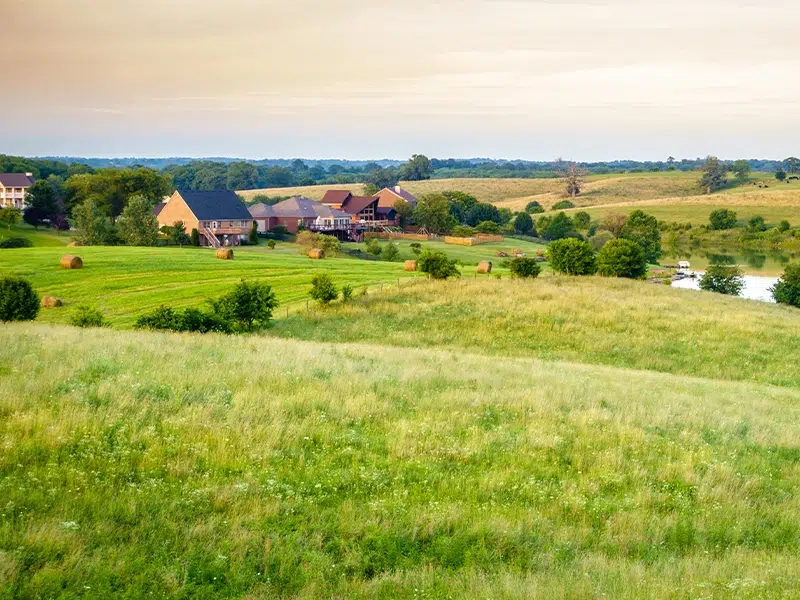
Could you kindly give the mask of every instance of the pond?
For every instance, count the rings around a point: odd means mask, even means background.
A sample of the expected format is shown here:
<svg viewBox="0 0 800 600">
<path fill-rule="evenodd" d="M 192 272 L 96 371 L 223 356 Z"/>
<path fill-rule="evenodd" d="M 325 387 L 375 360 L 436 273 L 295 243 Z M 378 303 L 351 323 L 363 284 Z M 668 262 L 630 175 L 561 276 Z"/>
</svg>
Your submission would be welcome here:
<svg viewBox="0 0 800 600">
<path fill-rule="evenodd" d="M 780 250 L 772 251 L 736 249 L 672 247 L 665 248 L 660 261 L 661 265 L 669 265 L 676 264 L 680 261 L 689 261 L 693 271 L 705 271 L 710 264 L 717 264 L 738 265 L 745 274 L 762 276 L 779 277 L 784 271 L 787 264 L 794 260 L 800 260 L 800 253 L 791 253 Z"/>
<path fill-rule="evenodd" d="M 774 302 L 770 288 L 776 284 L 779 279 L 778 277 L 744 275 L 744 287 L 740 297 L 748 299 L 770 302 Z M 700 276 L 696 279 L 689 278 L 673 282 L 672 286 L 676 288 L 699 290 L 699 282 Z"/>
</svg>

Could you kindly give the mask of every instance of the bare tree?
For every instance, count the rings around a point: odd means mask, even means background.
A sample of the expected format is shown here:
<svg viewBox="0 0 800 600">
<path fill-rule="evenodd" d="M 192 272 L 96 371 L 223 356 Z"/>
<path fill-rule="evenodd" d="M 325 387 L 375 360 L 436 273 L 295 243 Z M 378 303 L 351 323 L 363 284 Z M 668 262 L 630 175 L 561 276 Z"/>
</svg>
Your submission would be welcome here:
<svg viewBox="0 0 800 600">
<path fill-rule="evenodd" d="M 556 160 L 558 165 L 557 174 L 564 180 L 567 193 L 574 198 L 580 193 L 585 182 L 585 178 L 589 173 L 575 162 L 565 162 L 560 158 Z"/>
</svg>

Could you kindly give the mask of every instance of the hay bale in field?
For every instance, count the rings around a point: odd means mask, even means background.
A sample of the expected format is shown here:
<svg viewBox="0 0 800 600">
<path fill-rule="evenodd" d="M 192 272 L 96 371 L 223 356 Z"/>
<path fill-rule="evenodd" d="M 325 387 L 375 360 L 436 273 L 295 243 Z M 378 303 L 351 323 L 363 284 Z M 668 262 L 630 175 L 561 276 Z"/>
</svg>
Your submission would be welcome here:
<svg viewBox="0 0 800 600">
<path fill-rule="evenodd" d="M 229 248 L 219 248 L 216 253 L 216 258 L 224 260 L 233 260 L 234 257 L 233 250 Z"/>
<path fill-rule="evenodd" d="M 84 243 L 80 241 L 73 241 L 66 246 L 69 247 L 80 247 L 84 246 Z"/>
<path fill-rule="evenodd" d="M 512 249 L 511 252 L 512 256 L 517 256 L 522 254 L 522 250 L 515 248 L 516 249 Z"/>
<path fill-rule="evenodd" d="M 482 274 L 490 274 L 492 271 L 492 261 L 483 261 L 478 264 L 477 273 Z"/>
<path fill-rule="evenodd" d="M 63 306 L 63 300 L 54 297 L 48 296 L 43 296 L 41 299 L 41 307 L 50 308 Z"/>
<path fill-rule="evenodd" d="M 316 248 L 311 248 L 308 253 L 308 257 L 312 259 L 323 259 L 324 257 L 324 252 L 322 249 Z"/>
<path fill-rule="evenodd" d="M 60 264 L 63 268 L 68 269 L 79 269 L 83 267 L 83 263 L 81 258 L 77 256 L 71 255 L 65 255 L 60 259 Z"/>
<path fill-rule="evenodd" d="M 404 270 L 407 271 L 416 271 L 417 269 L 417 261 L 415 260 L 406 260 L 404 263 Z"/>
</svg>

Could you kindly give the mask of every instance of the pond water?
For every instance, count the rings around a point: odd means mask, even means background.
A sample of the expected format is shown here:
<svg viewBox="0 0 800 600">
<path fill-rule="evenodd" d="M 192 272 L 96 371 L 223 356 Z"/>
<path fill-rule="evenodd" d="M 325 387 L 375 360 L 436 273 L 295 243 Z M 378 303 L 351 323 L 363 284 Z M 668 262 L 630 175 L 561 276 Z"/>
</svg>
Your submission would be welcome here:
<svg viewBox="0 0 800 600">
<path fill-rule="evenodd" d="M 745 274 L 762 276 L 779 277 L 784 271 L 787 264 L 792 261 L 800 259 L 800 254 L 783 251 L 766 252 L 761 250 L 693 248 L 666 248 L 660 261 L 661 265 L 669 265 L 676 264 L 680 261 L 689 261 L 693 271 L 704 271 L 711 264 L 717 264 L 738 265 Z"/>
<path fill-rule="evenodd" d="M 770 302 L 774 302 L 770 289 L 780 279 L 777 277 L 744 275 L 744 287 L 740 297 L 748 299 Z M 692 279 L 689 278 L 673 282 L 672 286 L 676 288 L 699 290 L 699 281 L 700 277 L 698 272 L 698 279 Z"/>
</svg>

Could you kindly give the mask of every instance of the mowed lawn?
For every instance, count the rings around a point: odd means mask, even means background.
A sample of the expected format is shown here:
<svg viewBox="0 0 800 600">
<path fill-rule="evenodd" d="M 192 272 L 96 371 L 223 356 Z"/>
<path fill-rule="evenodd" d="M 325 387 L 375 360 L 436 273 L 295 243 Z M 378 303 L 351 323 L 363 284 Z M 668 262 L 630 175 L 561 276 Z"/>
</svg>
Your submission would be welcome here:
<svg viewBox="0 0 800 600">
<path fill-rule="evenodd" d="M 470 340 L 423 350 L 366 344 L 332 344 L 268 338 L 182 335 L 15 324 L 0 329 L 0 598 L 195 598 L 518 599 L 667 599 L 791 598 L 800 590 L 800 393 L 796 389 L 467 352 Z M 473 322 L 508 345 L 516 342 L 491 319 Z M 707 355 L 685 348 L 695 360 L 725 366 L 726 355 Z M 459 312 L 440 303 L 438 320 L 443 326 Z M 424 342 L 431 322 L 428 312 L 414 331 Z M 571 318 L 566 302 L 561 317 Z M 487 290 L 466 288 L 463 295 Z"/>
<path fill-rule="evenodd" d="M 38 318 L 42 322 L 68 323 L 71 306 L 82 304 L 99 307 L 115 326 L 130 327 L 137 316 L 162 304 L 178 307 L 201 306 L 208 300 L 228 292 L 241 280 L 264 281 L 273 286 L 282 307 L 304 308 L 313 274 L 320 272 L 329 272 L 337 285 L 349 284 L 357 288 L 388 283 L 397 285 L 398 280 L 421 275 L 404 271 L 402 263 L 377 262 L 348 258 L 338 258 L 315 261 L 299 254 L 300 246 L 282 241 L 274 252 L 265 247 L 236 250 L 234 261 L 217 260 L 213 250 L 192 248 L 82 247 L 69 249 L 70 253 L 80 255 L 84 262 L 84 269 L 67 271 L 59 266 L 59 258 L 67 252 L 64 248 L 35 248 L 0 250 L 0 274 L 13 274 L 28 278 L 39 294 L 61 297 L 68 306 L 56 309 L 43 309 Z"/>
<path fill-rule="evenodd" d="M 451 259 L 458 260 L 463 266 L 473 266 L 482 261 L 492 261 L 495 267 L 500 268 L 501 263 L 507 259 L 496 256 L 500 253 L 511 254 L 513 250 L 519 250 L 529 256 L 535 256 L 538 251 L 544 251 L 547 246 L 530 241 L 513 238 L 507 238 L 502 242 L 494 242 L 472 246 L 463 246 L 438 242 L 419 242 L 423 248 L 445 252 Z M 418 258 L 411 248 L 412 241 L 398 240 L 391 240 L 400 250 L 400 260 L 412 260 Z M 357 244 L 347 243 L 342 247 L 350 249 L 359 249 L 366 253 L 365 243 Z M 385 247 L 390 240 L 380 240 L 381 247 Z M 463 269 L 464 273 L 474 272 L 474 269 Z"/>
<path fill-rule="evenodd" d="M 69 244 L 72 240 L 72 235 L 68 232 L 54 232 L 54 230 L 47 228 L 36 229 L 29 225 L 25 224 L 14 225 L 9 228 L 7 225 L 0 224 L 0 241 L 15 237 L 27 238 L 36 247 L 46 246 L 49 247 L 60 247 Z"/>
</svg>

